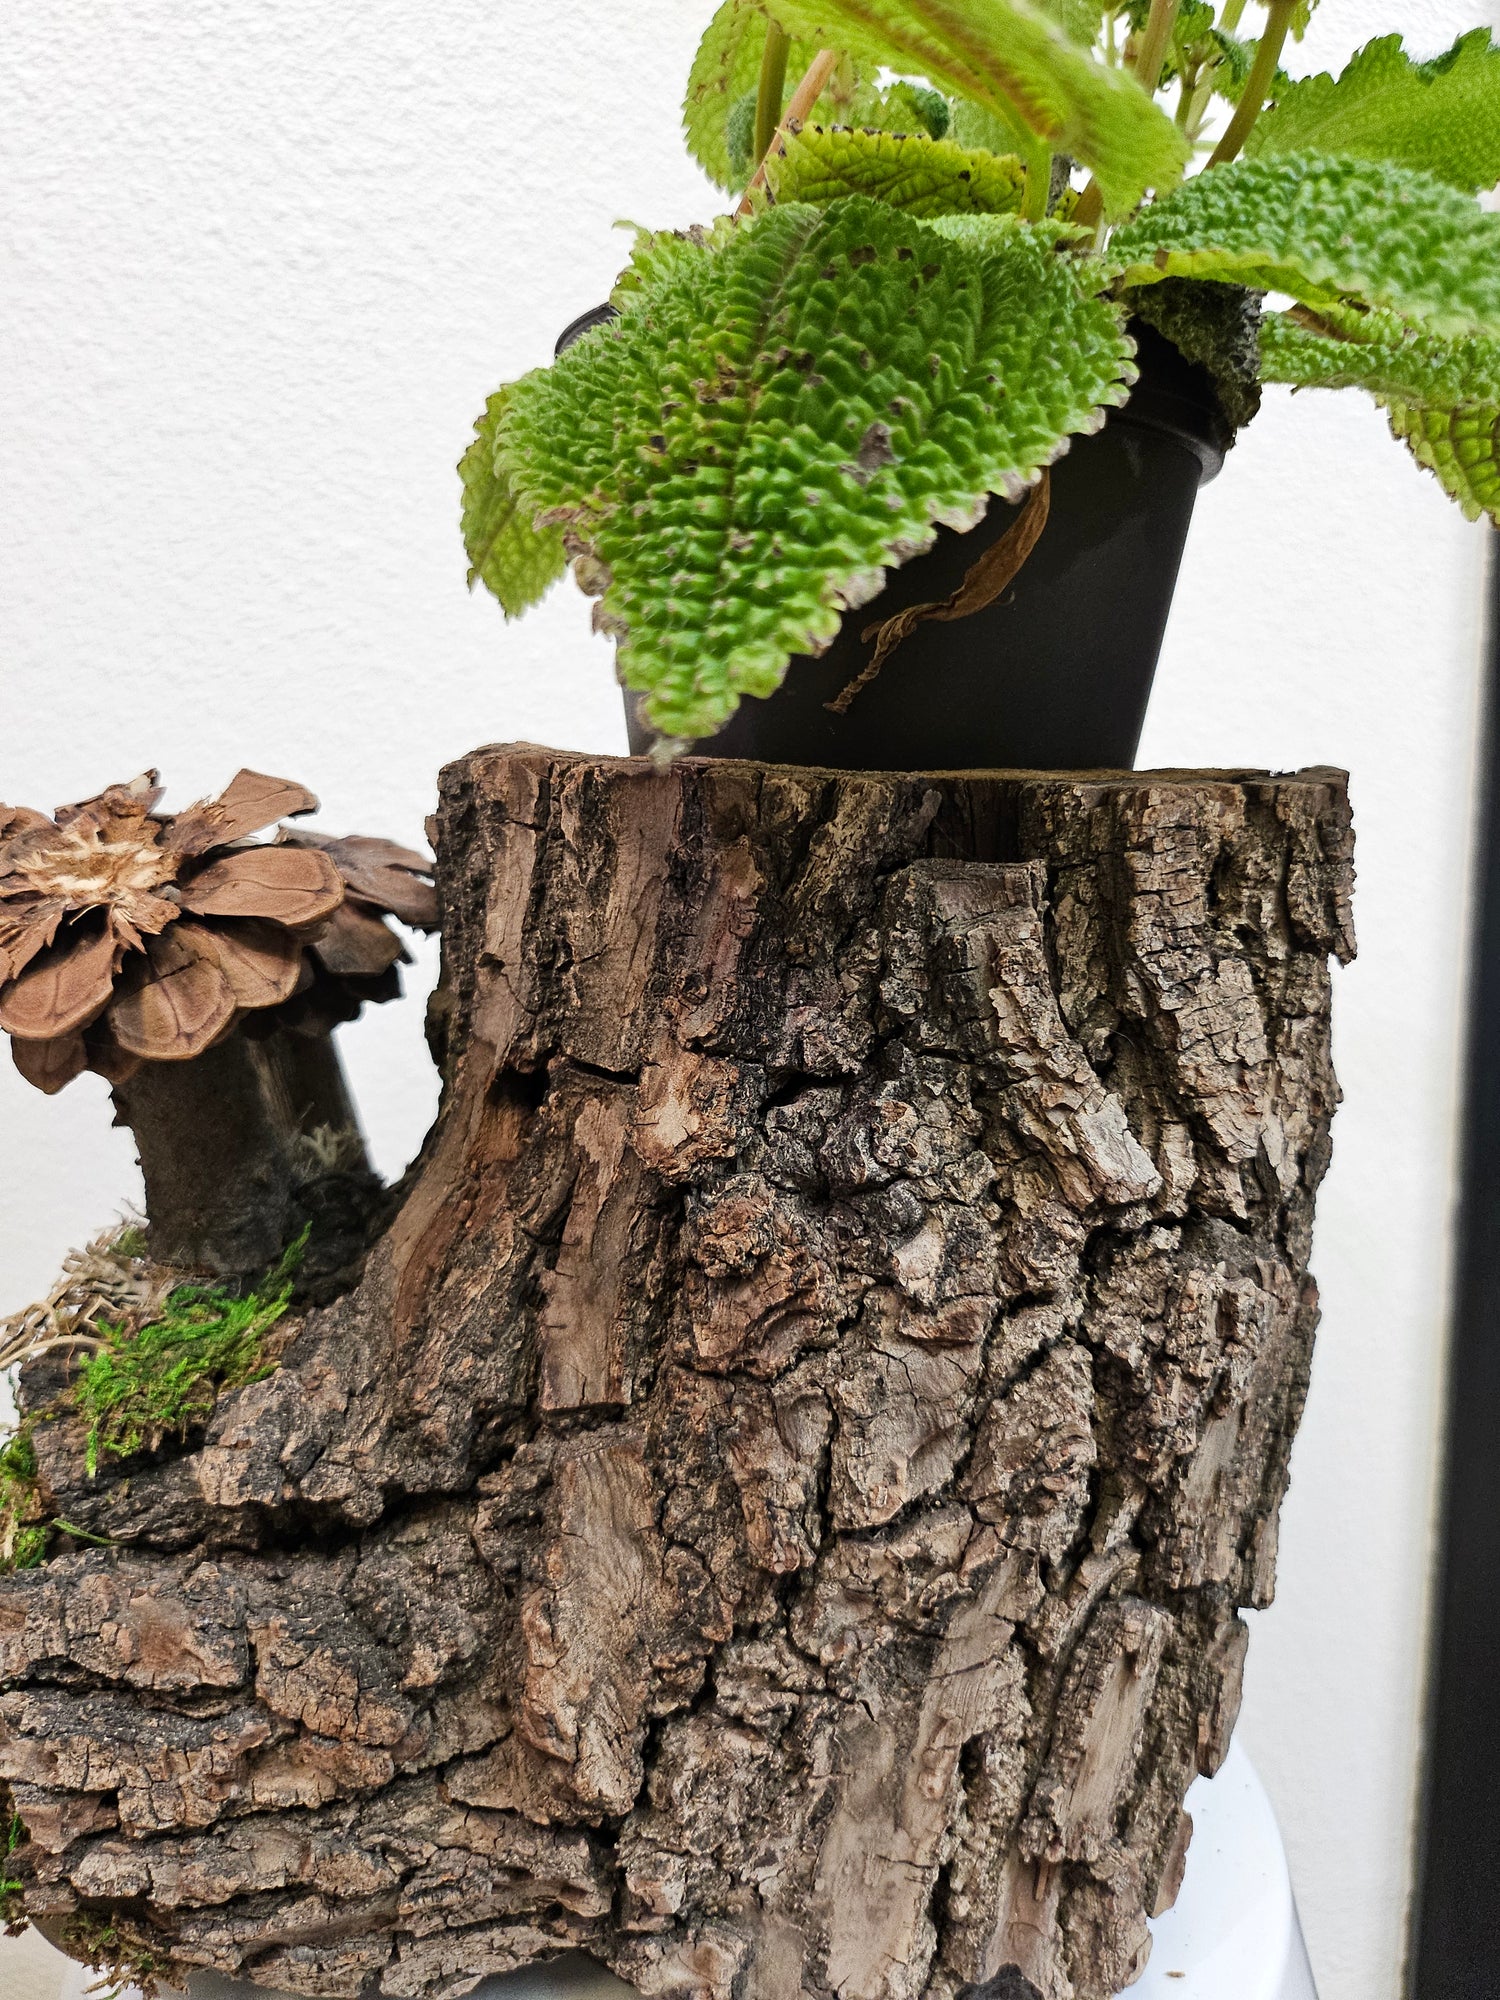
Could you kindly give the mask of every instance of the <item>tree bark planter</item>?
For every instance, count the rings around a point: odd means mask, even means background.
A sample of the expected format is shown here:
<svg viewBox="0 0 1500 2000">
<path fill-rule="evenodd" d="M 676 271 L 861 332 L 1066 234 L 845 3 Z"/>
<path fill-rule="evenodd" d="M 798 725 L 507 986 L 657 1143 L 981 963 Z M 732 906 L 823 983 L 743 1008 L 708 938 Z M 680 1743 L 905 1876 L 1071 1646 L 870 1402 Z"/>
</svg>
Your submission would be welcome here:
<svg viewBox="0 0 1500 2000">
<path fill-rule="evenodd" d="M 110 1948 L 176 1970 L 203 1964 L 307 1995 L 458 1996 L 489 1972 L 579 1945 L 651 1995 L 717 2000 L 1103 1999 L 1141 1970 L 1148 1912 L 1171 1897 L 1185 1851 L 1184 1790 L 1227 1746 L 1247 1633 L 1236 1608 L 1270 1600 L 1277 1515 L 1317 1317 L 1306 1251 L 1333 1106 L 1327 955 L 1349 956 L 1350 831 L 1339 774 L 881 777 L 693 760 L 664 769 L 516 747 L 479 752 L 448 769 L 437 826 L 446 967 L 432 1021 L 446 1079 L 440 1119 L 356 1290 L 291 1327 L 277 1373 L 223 1401 L 196 1448 L 86 1481 L 69 1424 L 38 1427 L 43 1479 L 65 1519 L 116 1540 L 0 1584 L 0 1765 L 31 1838 L 12 1861 L 28 1910 L 81 1956 Z"/>
</svg>

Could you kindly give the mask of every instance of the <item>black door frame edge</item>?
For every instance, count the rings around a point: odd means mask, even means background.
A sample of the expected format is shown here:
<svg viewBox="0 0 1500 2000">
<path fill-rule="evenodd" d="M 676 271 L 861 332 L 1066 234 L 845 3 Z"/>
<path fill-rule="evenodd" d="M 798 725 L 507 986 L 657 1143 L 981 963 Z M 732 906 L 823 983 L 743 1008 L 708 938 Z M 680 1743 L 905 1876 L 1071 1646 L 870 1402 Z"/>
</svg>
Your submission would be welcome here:
<svg viewBox="0 0 1500 2000">
<path fill-rule="evenodd" d="M 1427 1710 L 1406 1979 L 1407 2000 L 1500 2000 L 1500 536 L 1489 545 L 1487 657 L 1464 1083 L 1460 1194 L 1455 1247 L 1438 1562 L 1428 1654 Z"/>
</svg>

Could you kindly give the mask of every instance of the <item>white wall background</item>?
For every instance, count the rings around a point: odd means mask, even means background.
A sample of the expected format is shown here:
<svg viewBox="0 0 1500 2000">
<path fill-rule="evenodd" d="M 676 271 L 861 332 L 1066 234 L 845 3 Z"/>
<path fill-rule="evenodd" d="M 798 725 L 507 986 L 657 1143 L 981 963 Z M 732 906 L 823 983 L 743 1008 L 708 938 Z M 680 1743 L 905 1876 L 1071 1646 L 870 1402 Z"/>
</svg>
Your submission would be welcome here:
<svg viewBox="0 0 1500 2000">
<path fill-rule="evenodd" d="M 614 219 L 683 224 L 718 206 L 678 142 L 675 108 L 709 0 L 576 0 L 567 8 L 482 0 L 9 0 L 0 23 L 0 207 L 8 268 L 0 313 L 0 798 L 50 807 L 156 763 L 176 804 L 220 785 L 241 762 L 302 779 L 323 795 L 326 827 L 419 838 L 440 762 L 484 741 L 517 736 L 603 752 L 624 747 L 608 652 L 569 588 L 516 627 L 465 588 L 453 465 L 489 389 L 548 356 L 555 331 L 604 294 L 623 254 Z M 1359 400 L 1277 394 L 1200 504 L 1142 761 L 1351 767 L 1359 825 L 1361 961 L 1338 981 L 1338 1057 L 1346 1093 L 1316 1243 L 1327 1314 L 1284 1527 L 1281 1601 L 1257 1621 L 1243 1726 L 1284 1825 L 1323 2000 L 1395 2000 L 1408 1889 L 1448 1258 L 1484 535 L 1461 520 Z M 38 1295 L 67 1247 L 101 1227 L 136 1188 L 131 1149 L 94 1077 L 47 1101 L 0 1065 L 0 1313 Z M 345 1043 L 381 1165 L 394 1172 L 417 1146 L 434 1098 L 416 1006 L 378 1010 Z M 1393 25 L 1430 51 L 1484 15 L 1472 0 L 1327 0 L 1297 62 L 1316 68 Z"/>
</svg>

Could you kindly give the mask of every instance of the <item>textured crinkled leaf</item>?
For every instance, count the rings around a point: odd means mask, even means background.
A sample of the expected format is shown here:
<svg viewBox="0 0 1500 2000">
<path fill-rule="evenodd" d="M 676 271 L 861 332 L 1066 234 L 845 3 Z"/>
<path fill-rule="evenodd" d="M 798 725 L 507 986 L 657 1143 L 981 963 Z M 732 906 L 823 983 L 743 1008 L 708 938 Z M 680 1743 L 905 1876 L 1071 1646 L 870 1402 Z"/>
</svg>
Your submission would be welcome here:
<svg viewBox="0 0 1500 2000">
<path fill-rule="evenodd" d="M 954 100 L 953 115 L 949 136 L 955 143 L 970 151 L 988 151 L 1002 157 L 1012 157 L 1036 146 L 1035 136 L 1018 116 L 975 103 L 971 100 L 960 97 Z"/>
<path fill-rule="evenodd" d="M 683 109 L 683 123 L 689 151 L 719 187 L 738 190 L 747 178 L 748 159 L 731 148 L 729 121 L 737 106 L 755 93 L 770 20 L 782 21 L 780 5 L 768 11 L 759 0 L 723 0 L 702 37 L 690 73 Z M 886 124 L 881 108 L 885 97 L 853 64 L 845 61 L 813 109 L 812 116 L 829 123 Z M 805 72 L 822 45 L 793 36 L 787 62 L 788 91 Z"/>
<path fill-rule="evenodd" d="M 534 506 L 562 520 L 587 549 L 581 581 L 603 592 L 596 620 L 620 639 L 619 666 L 627 685 L 645 691 L 654 727 L 683 738 L 708 734 L 732 712 L 741 693 L 770 694 L 794 653 L 819 649 L 834 637 L 842 610 L 876 594 L 885 569 L 929 545 L 936 523 L 972 524 L 993 492 L 1017 494 L 1073 433 L 1096 425 L 1102 407 L 1123 400 L 1133 369 L 1118 310 L 1082 294 L 1067 264 L 1023 227 L 991 218 L 970 242 L 858 196 L 825 208 L 781 204 L 674 266 L 631 312 L 516 386 L 501 457 Z"/>
<path fill-rule="evenodd" d="M 1241 428 L 1256 416 L 1260 403 L 1260 357 L 1258 336 L 1261 319 L 1261 295 L 1237 286 L 1169 280 L 1131 292 L 1126 300 L 1131 310 L 1169 340 L 1188 360 L 1205 369 L 1213 381 L 1222 409 L 1232 429 Z"/>
<path fill-rule="evenodd" d="M 1257 45 L 1223 29 L 1215 28 L 1209 37 L 1217 53 L 1217 61 L 1212 80 L 1215 93 L 1227 101 L 1237 103 L 1251 74 Z"/>
<path fill-rule="evenodd" d="M 722 216 L 710 225 L 693 224 L 683 231 L 637 229 L 629 263 L 617 278 L 609 300 L 621 312 L 632 310 L 652 288 L 686 265 L 701 271 L 703 252 L 721 246 L 731 239 L 736 225 L 732 217 Z"/>
<path fill-rule="evenodd" d="M 541 598 L 567 565 L 561 536 L 555 529 L 534 527 L 530 512 L 519 505 L 509 479 L 494 467 L 495 438 L 508 404 L 509 388 L 502 388 L 489 399 L 484 414 L 475 425 L 476 437 L 458 464 L 463 485 L 462 532 L 470 561 L 469 586 L 481 580 L 501 604 L 508 617 L 517 616 Z"/>
<path fill-rule="evenodd" d="M 949 136 L 952 120 L 952 107 L 948 98 L 927 84 L 898 80 L 881 93 L 884 115 L 875 121 L 875 129 L 913 133 L 923 133 L 935 140 Z"/>
<path fill-rule="evenodd" d="M 1391 310 L 1437 334 L 1500 333 L 1500 219 L 1438 179 L 1385 163 L 1299 154 L 1236 161 L 1200 174 L 1114 233 L 1106 251 L 1106 265 L 1129 284 L 1148 284 L 1172 275 L 1241 283 L 1253 289 L 1281 291 L 1311 305 L 1345 296 Z"/>
<path fill-rule="evenodd" d="M 1310 329 L 1284 313 L 1266 316 L 1260 335 L 1262 380 L 1306 388 L 1357 388 L 1419 408 L 1452 409 L 1466 404 L 1500 403 L 1500 341 L 1472 338 L 1446 340 L 1419 333 L 1389 315 L 1345 315 L 1333 335 Z"/>
<path fill-rule="evenodd" d="M 918 217 L 955 213 L 1004 214 L 1019 210 L 1026 181 L 1020 161 L 967 151 L 952 142 L 916 135 L 806 127 L 789 134 L 783 150 L 774 149 L 767 167 L 767 184 L 776 200 L 824 204 L 847 194 L 865 194 Z"/>
<path fill-rule="evenodd" d="M 1492 187 L 1500 177 L 1500 48 L 1492 46 L 1489 29 L 1480 28 L 1461 37 L 1444 57 L 1416 63 L 1404 51 L 1400 35 L 1385 36 L 1361 49 L 1337 79 L 1326 73 L 1302 79 L 1278 90 L 1275 105 L 1262 114 L 1245 145 L 1249 156 L 1311 151 L 1385 161 L 1427 172 L 1469 193 Z"/>
<path fill-rule="evenodd" d="M 1485 513 L 1500 525 L 1500 403 L 1466 405 L 1452 410 L 1425 409 L 1382 398 L 1394 434 L 1406 444 L 1419 463 L 1433 472 L 1446 492 L 1456 500 L 1467 518 L 1476 519 Z"/>
<path fill-rule="evenodd" d="M 1040 9 L 1065 30 L 1074 41 L 1086 48 L 1092 47 L 1102 28 L 1104 7 L 1101 0 L 1039 0 Z"/>
<path fill-rule="evenodd" d="M 1170 187 L 1179 179 L 1189 153 L 1186 138 L 1129 74 L 1098 62 L 1035 0 L 776 0 L 778 16 L 789 29 L 814 45 L 848 49 L 857 61 L 922 72 L 931 82 L 1006 117 L 1016 117 L 1051 146 L 1084 164 L 1095 175 L 1111 214 L 1130 208 L 1148 187 Z"/>
</svg>

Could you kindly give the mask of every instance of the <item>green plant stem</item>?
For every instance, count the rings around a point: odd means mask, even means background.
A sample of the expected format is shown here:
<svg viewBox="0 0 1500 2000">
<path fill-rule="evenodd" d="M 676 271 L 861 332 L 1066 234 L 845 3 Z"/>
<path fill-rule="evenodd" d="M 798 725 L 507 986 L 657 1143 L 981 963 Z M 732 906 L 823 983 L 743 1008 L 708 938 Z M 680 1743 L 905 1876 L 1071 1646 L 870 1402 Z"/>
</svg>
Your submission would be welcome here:
<svg viewBox="0 0 1500 2000">
<path fill-rule="evenodd" d="M 766 156 L 781 120 L 790 38 L 776 23 L 770 22 L 768 27 L 759 76 L 755 121 L 752 168 L 758 168 Z"/>
<path fill-rule="evenodd" d="M 1236 31 L 1243 16 L 1247 0 L 1227 0 L 1218 25 L 1224 32 L 1232 34 Z"/>
<path fill-rule="evenodd" d="M 736 213 L 741 218 L 754 214 L 757 197 L 765 187 L 767 162 L 774 146 L 789 127 L 802 121 L 808 116 L 834 71 L 838 60 L 837 51 L 825 49 L 818 52 L 796 89 L 773 133 L 772 138 L 746 189 Z"/>
<path fill-rule="evenodd" d="M 1038 140 L 1025 152 L 1026 179 L 1020 214 L 1024 221 L 1043 221 L 1047 214 L 1051 185 L 1052 152 L 1044 141 Z"/>
<path fill-rule="evenodd" d="M 1151 8 L 1133 66 L 1137 79 L 1148 92 L 1154 93 L 1159 81 L 1172 31 L 1179 11 L 1179 0 L 1152 0 Z"/>
<path fill-rule="evenodd" d="M 1297 0 L 1269 0 L 1268 17 L 1247 82 L 1230 122 L 1207 162 L 1208 167 L 1226 164 L 1237 157 L 1257 119 L 1272 86 Z"/>
</svg>

